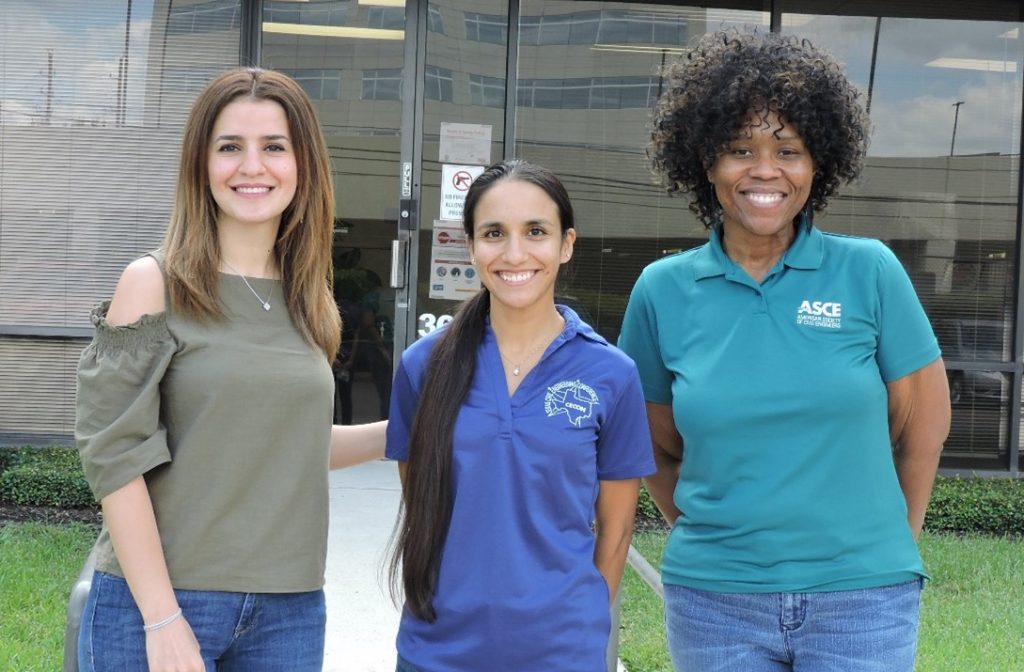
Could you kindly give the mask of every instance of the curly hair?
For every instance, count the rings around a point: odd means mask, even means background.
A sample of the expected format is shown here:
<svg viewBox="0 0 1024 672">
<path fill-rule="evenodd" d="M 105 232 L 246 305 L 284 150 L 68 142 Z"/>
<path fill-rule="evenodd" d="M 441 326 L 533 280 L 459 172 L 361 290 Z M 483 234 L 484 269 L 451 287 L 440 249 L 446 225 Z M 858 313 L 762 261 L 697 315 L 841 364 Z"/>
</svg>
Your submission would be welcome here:
<svg viewBox="0 0 1024 672">
<path fill-rule="evenodd" d="M 802 39 L 776 34 L 740 33 L 732 30 L 707 34 L 685 58 L 665 68 L 667 87 L 654 108 L 652 133 L 648 152 L 653 168 L 670 194 L 689 191 L 693 198 L 689 207 L 708 228 L 715 224 L 718 205 L 707 172 L 721 152 L 748 126 L 751 114 L 777 114 L 781 121 L 795 125 L 813 160 L 815 172 L 808 203 L 816 211 L 823 210 L 842 182 L 848 183 L 859 175 L 866 155 L 870 125 L 860 101 L 861 93 L 849 82 L 835 58 Z"/>
</svg>

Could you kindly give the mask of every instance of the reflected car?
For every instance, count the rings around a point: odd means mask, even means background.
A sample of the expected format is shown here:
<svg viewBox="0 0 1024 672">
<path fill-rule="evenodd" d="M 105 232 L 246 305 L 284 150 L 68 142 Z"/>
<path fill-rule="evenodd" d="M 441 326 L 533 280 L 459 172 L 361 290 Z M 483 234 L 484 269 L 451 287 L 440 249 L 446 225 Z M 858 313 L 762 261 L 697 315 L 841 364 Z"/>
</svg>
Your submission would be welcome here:
<svg viewBox="0 0 1024 672">
<path fill-rule="evenodd" d="M 1000 320 L 968 320 L 944 319 L 937 322 L 935 330 L 945 361 L 963 361 L 998 362 L 1005 361 L 1003 343 L 1007 337 L 1007 326 Z M 951 402 L 982 401 L 997 403 L 1006 399 L 1006 377 L 1002 372 L 989 370 L 947 370 Z"/>
</svg>

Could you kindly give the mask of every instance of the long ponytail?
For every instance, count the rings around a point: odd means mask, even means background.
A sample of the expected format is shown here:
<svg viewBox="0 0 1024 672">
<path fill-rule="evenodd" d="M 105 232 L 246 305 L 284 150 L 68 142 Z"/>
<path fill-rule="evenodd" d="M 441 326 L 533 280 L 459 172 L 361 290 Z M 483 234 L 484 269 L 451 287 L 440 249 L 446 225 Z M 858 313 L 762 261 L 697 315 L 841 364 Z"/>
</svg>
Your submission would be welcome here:
<svg viewBox="0 0 1024 672">
<path fill-rule="evenodd" d="M 465 301 L 432 350 L 411 431 L 406 477 L 397 527 L 398 534 L 390 564 L 393 594 L 400 564 L 406 606 L 416 617 L 432 623 L 436 617 L 432 602 L 436 590 L 442 552 L 452 514 L 452 449 L 456 419 L 474 378 L 476 366 L 476 352 L 483 338 L 489 306 L 489 292 L 483 288 L 475 297 Z"/>
</svg>

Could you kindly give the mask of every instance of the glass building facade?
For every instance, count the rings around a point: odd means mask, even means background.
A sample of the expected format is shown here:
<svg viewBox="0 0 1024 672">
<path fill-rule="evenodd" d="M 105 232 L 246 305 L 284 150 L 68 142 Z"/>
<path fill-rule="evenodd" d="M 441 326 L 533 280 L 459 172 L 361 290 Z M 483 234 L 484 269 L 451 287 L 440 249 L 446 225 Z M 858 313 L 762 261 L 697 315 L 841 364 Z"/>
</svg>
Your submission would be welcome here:
<svg viewBox="0 0 1024 672">
<path fill-rule="evenodd" d="M 558 295 L 614 342 L 632 283 L 645 265 L 664 255 L 701 244 L 707 235 L 680 197 L 670 198 L 656 185 L 645 156 L 651 106 L 664 87 L 659 71 L 709 31 L 732 27 L 796 34 L 834 52 L 865 95 L 874 127 L 866 169 L 860 182 L 841 191 L 817 222 L 824 230 L 879 238 L 892 248 L 909 272 L 941 342 L 950 383 L 954 422 L 941 465 L 948 471 L 1017 476 L 1021 473 L 1022 339 L 1021 139 L 1024 57 L 1022 2 L 742 0 L 699 4 L 534 0 L 132 0 L 7 0 L 0 12 L 0 441 L 63 441 L 72 432 L 76 357 L 90 336 L 89 307 L 111 293 L 122 266 L 158 244 L 170 210 L 182 124 L 192 97 L 215 72 L 240 63 L 279 69 L 295 77 L 317 105 L 331 154 L 337 198 L 334 252 L 338 300 L 355 318 L 350 337 L 372 335 L 384 355 L 357 362 L 353 383 L 356 421 L 379 418 L 392 362 L 410 342 L 449 320 L 456 302 L 436 297 L 434 251 L 447 183 L 442 140 L 451 123 L 489 132 L 488 161 L 517 156 L 549 166 L 563 177 L 577 210 L 579 237 L 573 267 Z"/>
</svg>

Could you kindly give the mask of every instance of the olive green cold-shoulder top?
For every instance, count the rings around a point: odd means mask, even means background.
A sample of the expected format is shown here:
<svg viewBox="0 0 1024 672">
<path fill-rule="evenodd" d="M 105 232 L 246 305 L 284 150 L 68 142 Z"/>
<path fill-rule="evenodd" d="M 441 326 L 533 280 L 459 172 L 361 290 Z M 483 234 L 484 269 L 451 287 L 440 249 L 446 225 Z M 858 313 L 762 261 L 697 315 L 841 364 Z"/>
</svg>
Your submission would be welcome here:
<svg viewBox="0 0 1024 672">
<path fill-rule="evenodd" d="M 95 338 L 83 353 L 79 364 L 76 439 L 89 483 L 98 501 L 140 475 L 145 474 L 170 575 L 174 588 L 250 592 L 299 592 L 319 589 L 323 586 L 327 536 L 329 444 L 333 405 L 333 376 L 324 354 L 307 343 L 296 330 L 285 307 L 279 280 L 249 279 L 260 296 L 271 294 L 272 309 L 265 311 L 240 276 L 221 274 L 218 293 L 227 319 L 203 324 L 168 313 L 144 316 L 135 323 L 114 328 L 105 321 L 107 303 L 94 309 Z M 97 542 L 97 569 L 122 576 L 105 526 Z"/>
</svg>

